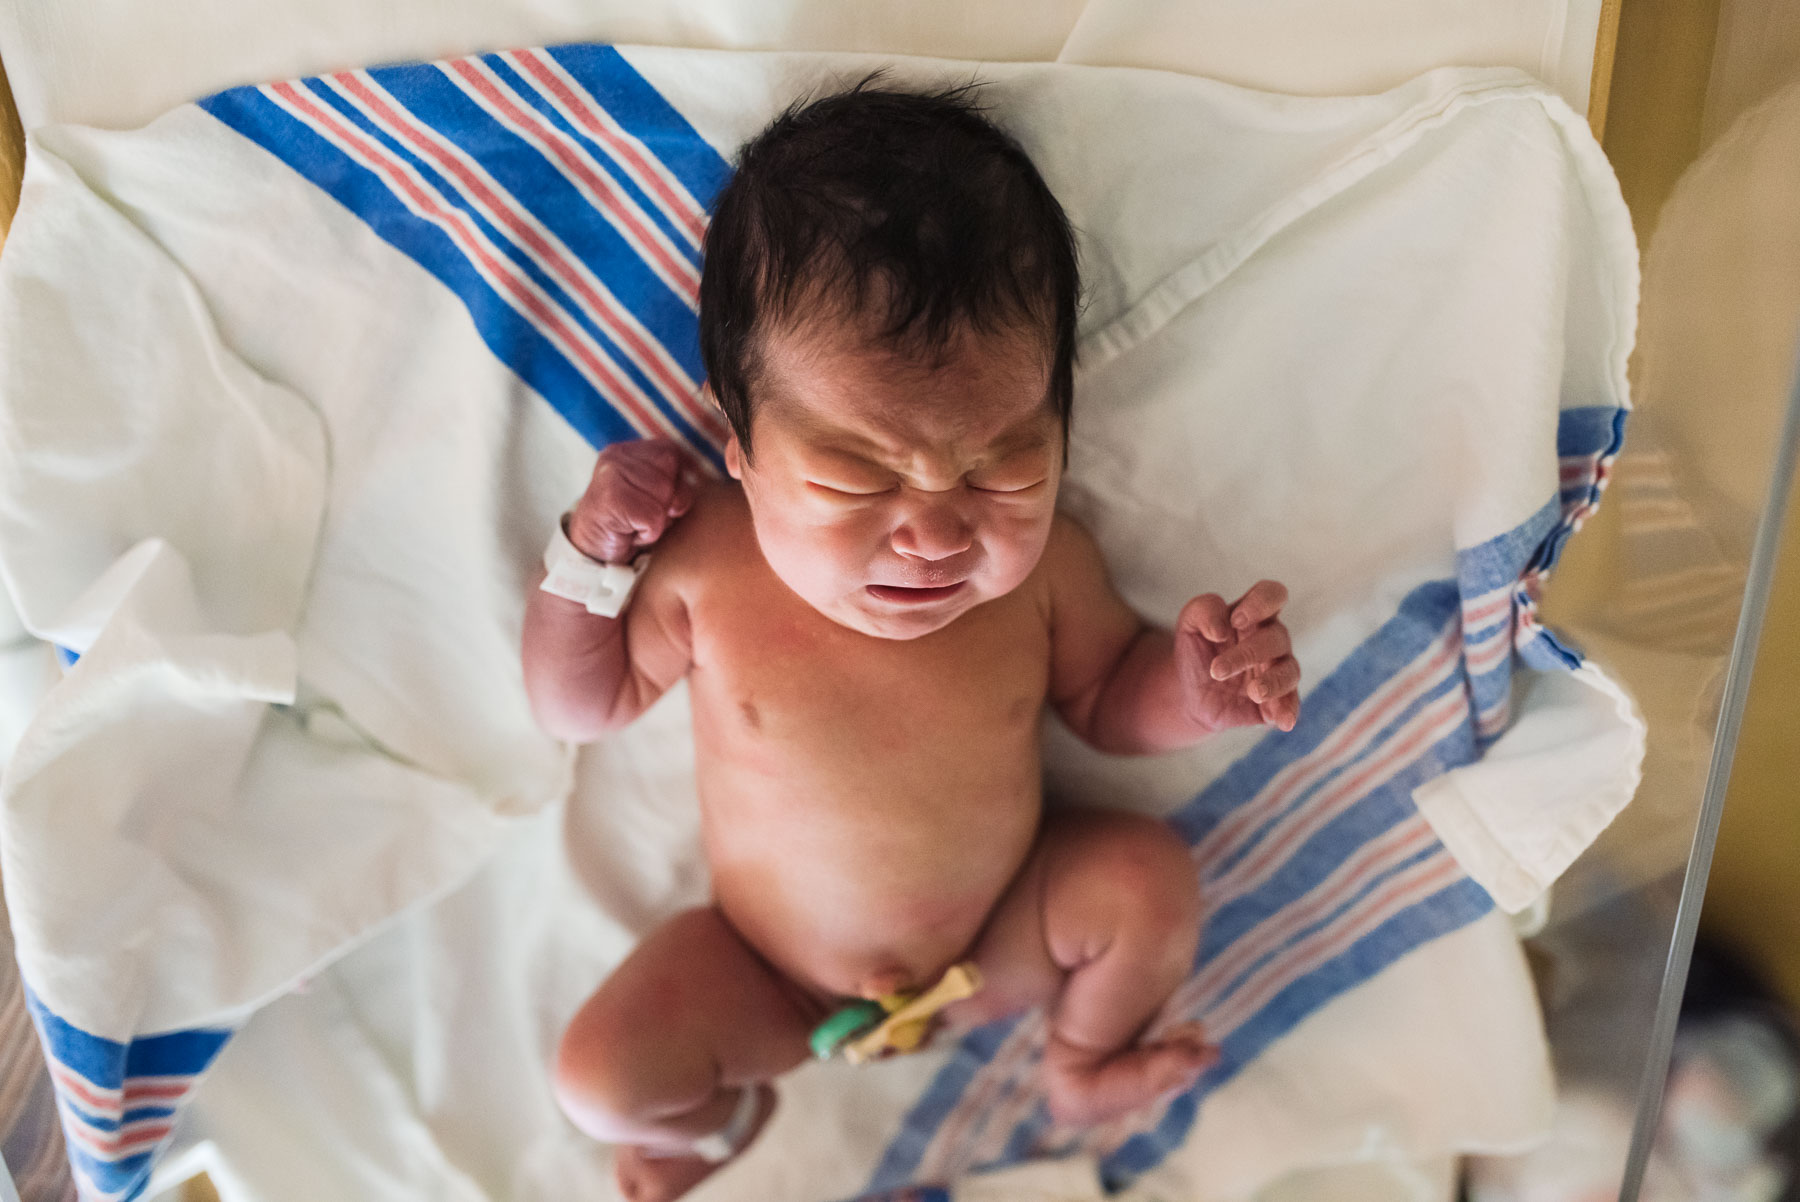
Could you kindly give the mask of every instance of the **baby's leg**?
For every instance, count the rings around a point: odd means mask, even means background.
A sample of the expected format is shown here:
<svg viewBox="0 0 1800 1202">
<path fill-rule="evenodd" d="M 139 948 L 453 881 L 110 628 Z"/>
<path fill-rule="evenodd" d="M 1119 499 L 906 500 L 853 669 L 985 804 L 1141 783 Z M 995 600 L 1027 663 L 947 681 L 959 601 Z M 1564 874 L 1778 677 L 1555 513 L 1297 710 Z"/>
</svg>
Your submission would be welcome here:
<svg viewBox="0 0 1800 1202">
<path fill-rule="evenodd" d="M 710 1136 L 727 1133 L 733 1155 L 761 1129 L 773 1107 L 774 1095 L 765 1082 L 799 1065 L 808 1055 L 809 1018 L 770 968 L 745 944 L 717 910 L 710 907 L 683 912 L 653 931 L 580 1009 L 564 1033 L 554 1070 L 558 1102 L 575 1125 L 594 1138 L 617 1143 L 616 1166 L 621 1191 L 630 1202 L 666 1202 L 686 1191 L 719 1166 L 717 1157 L 701 1157 Z"/>
<path fill-rule="evenodd" d="M 957 1017 L 960 1022 L 978 1021 L 1053 998 L 1044 1068 L 1048 1104 L 1057 1122 L 1078 1126 L 1100 1122 L 1189 1086 L 1215 1056 L 1193 1025 L 1169 1030 L 1152 1044 L 1137 1043 L 1141 1033 L 1191 968 L 1201 924 L 1197 875 L 1186 847 L 1164 823 L 1138 815 L 1078 810 L 1049 815 L 1033 858 L 1000 902 L 978 945 L 976 957 L 990 983 Z"/>
</svg>

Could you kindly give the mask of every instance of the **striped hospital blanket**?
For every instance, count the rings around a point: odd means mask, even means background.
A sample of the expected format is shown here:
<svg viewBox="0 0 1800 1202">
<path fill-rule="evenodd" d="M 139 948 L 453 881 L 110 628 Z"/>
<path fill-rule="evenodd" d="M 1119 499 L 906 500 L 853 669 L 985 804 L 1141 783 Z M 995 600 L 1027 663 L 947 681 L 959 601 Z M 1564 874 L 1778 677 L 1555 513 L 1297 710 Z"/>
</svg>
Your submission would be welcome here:
<svg viewBox="0 0 1800 1202">
<path fill-rule="evenodd" d="M 1169 819 L 1191 845 L 1211 913 L 1193 973 L 1166 1016 L 1203 1018 L 1223 1054 L 1193 1091 L 1151 1112 L 1088 1133 L 1052 1130 L 1033 1079 L 1045 1022 L 1033 1013 L 979 1029 L 948 1050 L 867 1150 L 860 1180 L 824 1175 L 817 1197 L 943 1198 L 957 1177 L 1043 1155 L 1092 1154 L 1110 1185 L 1131 1182 L 1182 1147 L 1211 1097 L 1311 1015 L 1409 955 L 1491 912 L 1499 890 L 1415 804 L 1415 789 L 1472 770 L 1512 726 L 1522 672 L 1574 673 L 1583 661 L 1535 616 L 1545 572 L 1599 499 L 1624 429 L 1632 270 L 1609 177 L 1561 104 L 1509 72 L 1442 73 L 1385 98 L 1304 102 L 1136 73 L 996 67 L 996 111 L 1019 130 L 1081 228 L 1091 280 L 1070 491 L 1147 612 L 1195 590 L 1268 574 L 1288 578 L 1307 693 L 1297 731 L 1215 745 L 1158 770 Z M 411 509 L 380 510 L 377 454 L 393 450 L 394 471 L 483 479 L 481 498 L 448 520 L 495 565 L 516 565 L 536 548 L 502 542 L 554 513 L 569 473 L 455 448 L 436 459 L 429 398 L 407 392 L 408 348 L 336 344 L 303 308 L 314 264 L 385 256 L 453 299 L 467 326 L 437 319 L 420 344 L 478 339 L 513 384 L 443 409 L 446 424 L 479 411 L 495 444 L 551 414 L 591 447 L 644 434 L 675 437 L 717 467 L 724 426 L 701 398 L 695 315 L 702 231 L 734 144 L 794 94 L 864 65 L 823 56 L 724 55 L 577 45 L 365 70 L 225 91 L 135 134 L 51 136 L 39 158 L 69 164 L 22 213 L 7 258 L 12 338 L 69 336 L 21 307 L 62 282 L 45 265 L 80 222 L 58 218 L 57 196 L 92 188 L 177 264 L 226 345 L 261 379 L 307 400 L 329 449 L 302 456 L 360 520 L 388 512 L 393 527 L 376 537 L 321 503 L 313 580 L 291 586 L 302 613 L 329 584 L 367 609 L 391 605 L 394 640 L 441 641 L 432 597 L 395 583 L 376 554 L 329 549 L 412 539 Z M 182 868 L 148 907 L 72 901 L 50 872 L 5 872 L 24 924 L 20 955 L 80 1179 L 95 1197 L 135 1196 L 197 1081 L 256 1007 L 351 944 L 356 931 L 452 887 L 499 834 L 475 822 L 458 851 L 420 865 L 401 851 L 416 816 L 347 859 L 408 884 L 371 887 L 341 923 L 296 935 L 339 901 L 320 877 Z M 465 759 L 379 714 L 351 677 L 407 669 L 350 646 L 325 654 L 333 629 L 300 617 L 294 687 L 240 690 L 277 717 L 336 711 L 380 756 L 446 779 L 477 780 L 497 762 L 527 765 L 477 796 L 554 798 L 554 756 L 509 722 L 515 749 Z M 40 529 L 0 525 L 0 557 L 38 629 L 88 654 L 67 687 L 107 690 L 108 612 L 85 579 L 35 590 Z M 88 510 L 73 518 L 121 556 L 112 605 L 161 570 L 152 535 L 203 561 L 206 536 Z M 58 496 L 52 456 L 91 447 L 65 423 L 43 435 L 15 417 L 0 458 L 28 468 L 6 486 L 9 513 L 42 513 Z M 58 852 L 41 798 L 77 742 L 47 737 L 8 782 L 7 845 Z M 179 998 L 104 950 L 116 938 L 154 952 L 180 927 L 215 910 L 233 915 L 220 939 L 167 947 L 185 974 Z M 1276 454 L 1292 479 L 1263 487 L 1197 481 L 1194 429 L 1229 432 L 1241 408 L 1259 410 L 1213 444 L 1225 461 Z M 262 171 L 234 210 L 229 186 L 199 179 L 201 124 L 250 148 Z M 376 273 L 318 298 L 319 306 L 361 306 L 387 339 L 406 337 L 400 295 L 358 292 Z M 1628 797 L 1635 763 L 1620 762 L 1609 794 L 1579 800 L 1588 837 Z M 248 634 L 211 595 L 205 569 L 191 572 L 194 624 Z M 256 207 L 278 191 L 292 212 L 330 205 L 330 229 L 293 231 Z M 245 821 L 214 853 L 284 839 L 281 822 Z M 0 380 L 12 412 L 29 412 L 39 363 Z M 1086 178 L 1106 138 L 1141 177 Z M 88 837 L 127 840 L 159 811 L 139 808 Z M 508 633 L 507 574 L 475 617 Z M 223 215 L 261 233 L 214 246 L 203 227 Z M 119 697 L 119 723 L 141 723 L 157 688 Z M 1268 307 L 1309 280 L 1344 297 Z M 1181 143 L 1146 133 L 1164 119 L 1202 124 Z M 220 799 L 261 786 L 249 770 L 214 787 Z M 1533 869 L 1547 881 L 1579 848 L 1580 838 Z M 190 214 L 174 182 L 186 172 L 205 197 Z M 117 789 L 183 811 L 127 774 Z M 79 957 L 53 944 L 92 927 Z M 309 827 L 309 855 L 342 854 Z M 1297 366 L 1300 345 L 1323 347 L 1317 367 Z M 903 65 L 927 79 L 967 67 Z M 237 746 L 271 736 L 253 720 Z M 490 704 L 517 705 L 510 679 Z M 198 480 L 193 502 L 222 503 Z M 411 700 L 429 720 L 434 690 Z"/>
</svg>

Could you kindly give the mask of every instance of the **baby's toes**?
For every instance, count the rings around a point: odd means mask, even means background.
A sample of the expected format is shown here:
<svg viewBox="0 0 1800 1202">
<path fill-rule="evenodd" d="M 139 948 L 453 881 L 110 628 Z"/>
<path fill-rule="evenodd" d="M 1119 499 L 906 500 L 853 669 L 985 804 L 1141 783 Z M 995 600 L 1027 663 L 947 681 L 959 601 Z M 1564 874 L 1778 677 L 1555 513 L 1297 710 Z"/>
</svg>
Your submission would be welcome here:
<svg viewBox="0 0 1800 1202">
<path fill-rule="evenodd" d="M 1047 1101 L 1052 1117 L 1062 1127 L 1084 1127 L 1103 1122 L 1153 1103 L 1189 1087 L 1216 1058 L 1216 1051 L 1198 1038 L 1180 1038 L 1124 1049 L 1101 1057 L 1053 1041 L 1047 1052 L 1044 1066 Z"/>
</svg>

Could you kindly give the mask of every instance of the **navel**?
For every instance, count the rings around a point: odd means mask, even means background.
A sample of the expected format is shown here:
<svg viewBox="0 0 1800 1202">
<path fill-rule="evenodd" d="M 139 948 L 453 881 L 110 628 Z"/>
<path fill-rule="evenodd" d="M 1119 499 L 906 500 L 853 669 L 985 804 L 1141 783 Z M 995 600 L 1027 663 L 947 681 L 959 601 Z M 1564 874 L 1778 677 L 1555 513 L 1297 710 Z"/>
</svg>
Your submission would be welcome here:
<svg viewBox="0 0 1800 1202">
<path fill-rule="evenodd" d="M 747 726 L 753 730 L 760 730 L 762 724 L 759 710 L 751 699 L 745 698 L 739 704 L 740 711 Z"/>
</svg>

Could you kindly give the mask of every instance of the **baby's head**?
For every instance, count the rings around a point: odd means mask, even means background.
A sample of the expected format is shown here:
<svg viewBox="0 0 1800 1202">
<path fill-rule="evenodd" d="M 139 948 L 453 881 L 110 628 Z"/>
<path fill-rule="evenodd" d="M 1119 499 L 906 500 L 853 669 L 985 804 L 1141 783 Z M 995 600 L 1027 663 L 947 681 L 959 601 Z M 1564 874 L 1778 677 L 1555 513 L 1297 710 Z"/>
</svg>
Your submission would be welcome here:
<svg viewBox="0 0 1800 1202">
<path fill-rule="evenodd" d="M 787 585 L 822 613 L 845 626 L 880 637 L 912 638 L 938 630 L 974 606 L 1013 591 L 1035 567 L 1048 537 L 1062 468 L 1072 394 L 1078 279 L 1073 234 L 1061 208 L 1017 143 L 986 121 L 968 88 L 924 95 L 893 91 L 866 81 L 852 90 L 791 108 L 745 146 L 709 227 L 700 297 L 701 348 L 711 391 L 733 428 L 726 465 L 745 488 L 763 555 Z"/>
</svg>

